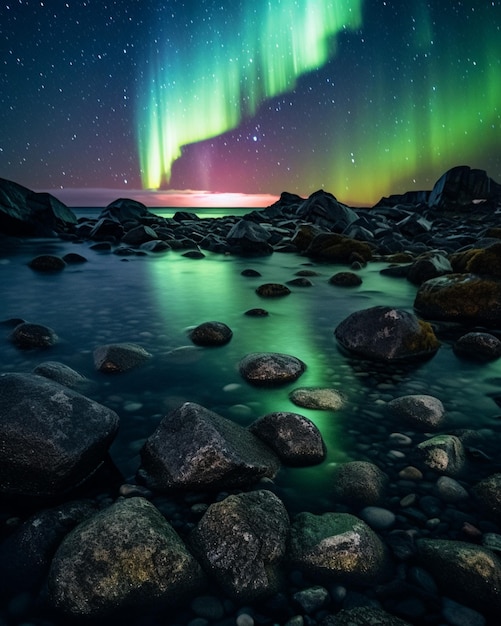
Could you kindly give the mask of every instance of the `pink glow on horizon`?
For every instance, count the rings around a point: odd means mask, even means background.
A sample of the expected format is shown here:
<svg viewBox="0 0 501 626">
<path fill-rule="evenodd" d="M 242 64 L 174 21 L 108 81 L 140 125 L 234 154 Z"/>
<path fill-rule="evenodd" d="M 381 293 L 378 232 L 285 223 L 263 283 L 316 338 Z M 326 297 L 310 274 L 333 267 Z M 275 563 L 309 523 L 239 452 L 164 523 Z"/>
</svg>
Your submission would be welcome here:
<svg viewBox="0 0 501 626">
<path fill-rule="evenodd" d="M 109 189 L 63 188 L 61 189 L 39 190 L 47 191 L 69 207 L 104 207 L 119 198 L 129 198 L 143 203 L 148 207 L 196 207 L 200 208 L 225 207 L 231 208 L 246 207 L 265 207 L 269 206 L 278 200 L 279 196 L 269 194 L 219 193 L 200 190 L 173 190 L 155 191 L 131 189 Z"/>
</svg>

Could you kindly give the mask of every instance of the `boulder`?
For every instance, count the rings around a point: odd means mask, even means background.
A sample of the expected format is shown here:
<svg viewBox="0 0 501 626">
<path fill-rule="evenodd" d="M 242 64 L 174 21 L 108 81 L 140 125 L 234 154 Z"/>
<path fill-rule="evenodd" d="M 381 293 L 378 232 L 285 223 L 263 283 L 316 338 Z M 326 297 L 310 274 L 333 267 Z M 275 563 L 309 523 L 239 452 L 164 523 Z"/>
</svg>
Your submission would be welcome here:
<svg viewBox="0 0 501 626">
<path fill-rule="evenodd" d="M 205 579 L 199 563 L 195 560 L 172 527 L 152 504 L 140 496 L 119 501 L 76 527 L 62 542 L 55 555 L 50 568 L 48 583 L 50 604 L 70 617 L 101 618 L 125 609 L 150 609 L 156 605 L 175 605 L 203 587 Z"/>
<path fill-rule="evenodd" d="M 428 280 L 419 287 L 414 302 L 414 308 L 419 315 L 426 319 L 456 322 L 466 324 L 483 325 L 489 328 L 499 328 L 501 318 L 501 281 L 469 274 L 450 274 L 450 275 Z"/>
<path fill-rule="evenodd" d="M 478 361 L 490 361 L 501 357 L 501 340 L 489 333 L 483 332 L 472 332 L 464 334 L 457 340 L 453 346 L 453 350 L 456 355 L 468 359 Z"/>
<path fill-rule="evenodd" d="M 388 564 L 386 551 L 384 545 L 375 532 L 364 522 L 355 516 L 344 513 L 326 513 L 320 515 L 304 512 L 296 516 L 291 525 L 290 540 L 288 556 L 292 566 L 298 568 L 313 579 L 328 580 L 344 584 L 371 585 L 386 577 Z"/>
<path fill-rule="evenodd" d="M 334 233 L 322 233 L 315 236 L 304 252 L 306 256 L 326 261 L 350 263 L 356 260 L 369 261 L 372 257 L 372 250 L 369 244 Z"/>
<path fill-rule="evenodd" d="M 464 273 L 468 273 L 500 279 L 501 279 L 501 243 L 496 241 L 484 248 L 477 247 L 456 253 L 451 256 L 451 263 L 455 272 Z"/>
<path fill-rule="evenodd" d="M 47 361 L 40 364 L 33 369 L 33 373 L 74 389 L 78 389 L 85 385 L 89 381 L 85 377 L 65 364 L 52 361 Z"/>
<path fill-rule="evenodd" d="M 74 213 L 65 205 L 49 193 L 36 193 L 23 186 L 8 180 L 0 178 L 0 232 L 7 235 L 20 236 L 50 237 L 71 230 L 77 223 L 77 219 Z"/>
<path fill-rule="evenodd" d="M 300 204 L 297 210 L 297 216 L 303 220 L 334 232 L 340 233 L 351 224 L 359 219 L 357 213 L 352 209 L 341 203 L 331 194 L 322 190 L 318 190 L 312 194 Z"/>
<path fill-rule="evenodd" d="M 195 403 L 186 403 L 164 417 L 155 431 L 147 440 L 141 450 L 142 468 L 143 477 L 149 487 L 161 491 L 178 488 L 191 489 L 217 489 L 250 486 L 264 477 L 273 478 L 281 465 L 272 451 L 247 429 Z"/>
<path fill-rule="evenodd" d="M 290 355 L 278 353 L 251 353 L 242 359 L 239 364 L 239 369 L 240 373 L 245 380 L 250 383 L 257 386 L 274 386 L 284 384 L 295 381 L 303 374 L 306 369 L 306 364 L 299 359 Z"/>
<path fill-rule="evenodd" d="M 122 224 L 128 222 L 141 222 L 141 220 L 152 215 L 144 204 L 136 200 L 125 198 L 120 198 L 107 205 L 101 212 L 99 218 L 106 218 Z"/>
<path fill-rule="evenodd" d="M 129 343 L 119 343 L 117 344 L 109 344 L 97 347 L 93 352 L 94 362 L 96 369 L 102 372 L 111 373 L 121 373 L 139 366 L 148 360 L 151 356 L 146 350 L 137 344 Z"/>
<path fill-rule="evenodd" d="M 56 344 L 59 338 L 53 329 L 43 325 L 24 322 L 14 328 L 9 337 L 12 342 L 20 349 L 48 348 Z"/>
<path fill-rule="evenodd" d="M 316 236 L 321 234 L 325 234 L 323 230 L 318 227 L 311 224 L 300 224 L 296 229 L 292 237 L 291 242 L 296 248 L 300 252 L 304 252 L 309 246 Z"/>
<path fill-rule="evenodd" d="M 488 177 L 484 170 L 472 169 L 467 166 L 457 166 L 445 172 L 435 184 L 428 198 L 428 204 L 431 208 L 440 209 L 462 209 L 471 207 L 474 200 L 488 200 L 501 198 L 501 186 L 492 179 Z"/>
<path fill-rule="evenodd" d="M 409 281 L 416 285 L 420 285 L 427 280 L 441 276 L 453 273 L 453 269 L 449 260 L 444 254 L 433 252 L 431 253 L 425 253 L 419 256 L 411 265 L 408 269 L 406 276 Z"/>
<path fill-rule="evenodd" d="M 339 500 L 350 504 L 359 508 L 375 505 L 381 502 L 386 494 L 389 481 L 388 476 L 377 466 L 371 462 L 363 461 L 352 461 L 335 466 L 331 477 L 334 497 Z"/>
<path fill-rule="evenodd" d="M 289 397 L 292 402 L 297 405 L 306 408 L 332 411 L 339 410 L 345 404 L 345 398 L 341 393 L 331 388 L 313 387 L 302 387 L 297 388 L 290 392 Z"/>
<path fill-rule="evenodd" d="M 271 491 L 259 490 L 228 497 L 221 501 L 210 505 L 190 537 L 190 543 L 196 555 L 206 570 L 220 585 L 231 598 L 240 602 L 253 602 L 278 592 L 283 584 L 281 564 L 285 554 L 289 528 L 289 517 L 283 504 Z"/>
<path fill-rule="evenodd" d="M 121 223 L 117 220 L 106 217 L 101 217 L 95 224 L 90 232 L 89 237 L 94 240 L 101 241 L 99 240 L 108 241 L 120 241 L 124 233 L 124 229 Z"/>
<path fill-rule="evenodd" d="M 321 626 L 412 626 L 409 622 L 403 620 L 379 608 L 371 606 L 361 606 L 349 609 L 343 609 L 336 614 L 332 621 L 328 618 L 321 622 Z"/>
<path fill-rule="evenodd" d="M 497 523 L 501 523 L 501 472 L 490 476 L 482 480 L 475 485 L 472 490 L 472 493 L 483 508 Z"/>
<path fill-rule="evenodd" d="M 349 287 L 358 286 L 362 284 L 362 279 L 358 275 L 353 272 L 338 272 L 330 277 L 328 282 L 333 285 L 345 287 Z"/>
<path fill-rule="evenodd" d="M 128 245 L 140 246 L 142 244 L 158 239 L 156 232 L 150 227 L 145 225 L 139 225 L 127 231 L 124 235 L 121 240 L 122 243 Z"/>
<path fill-rule="evenodd" d="M 0 450 L 0 492 L 34 496 L 56 495 L 69 491 L 85 480 L 102 464 L 118 428 L 119 419 L 115 412 L 72 390 L 46 378 L 32 374 L 7 373 L 0 375 Z"/>
<path fill-rule="evenodd" d="M 439 399 L 429 395 L 423 394 L 416 394 L 412 395 L 408 395 L 393 399 L 388 403 L 388 407 L 393 414 L 400 420 L 401 419 L 406 423 L 424 430 L 435 429 L 441 426 L 443 422 L 445 411 L 442 403 Z"/>
<path fill-rule="evenodd" d="M 326 456 L 326 447 L 319 429 L 311 420 L 299 414 L 288 412 L 273 412 L 262 417 L 249 426 L 249 430 L 260 439 L 275 452 L 284 465 L 295 466 L 301 466 L 314 465 L 322 462 Z"/>
<path fill-rule="evenodd" d="M 194 344 L 201 346 L 218 346 L 226 344 L 231 340 L 233 334 L 231 329 L 224 323 L 215 321 L 211 321 L 200 324 L 190 332 L 190 337 Z"/>
<path fill-rule="evenodd" d="M 285 285 L 278 283 L 266 283 L 261 285 L 256 289 L 256 293 L 261 297 L 270 298 L 280 297 L 288 295 L 291 293 L 290 289 Z"/>
<path fill-rule="evenodd" d="M 32 259 L 28 264 L 29 267 L 35 271 L 52 273 L 61 271 L 67 266 L 67 262 L 62 258 L 56 255 L 43 254 L 45 255 L 40 255 Z"/>
<path fill-rule="evenodd" d="M 233 252 L 248 256 L 255 256 L 268 255 L 272 253 L 273 249 L 269 242 L 271 236 L 270 232 L 262 226 L 247 219 L 242 219 L 231 228 L 227 235 L 227 240 L 230 245 Z"/>
<path fill-rule="evenodd" d="M 466 460 L 465 449 L 460 439 L 454 435 L 443 434 L 435 436 L 422 442 L 417 446 L 416 450 L 422 461 L 428 468 L 447 475 L 452 476 L 459 474 L 464 468 Z"/>
<path fill-rule="evenodd" d="M 414 315 L 406 311 L 385 306 L 377 306 L 353 313 L 335 328 L 335 336 L 341 347 L 359 356 L 370 359 L 388 362 L 430 357 L 437 351 L 440 345 L 430 324 L 419 319 Z"/>
<path fill-rule="evenodd" d="M 491 551 L 480 546 L 460 541 L 432 539 L 418 539 L 416 543 L 419 559 L 422 564 L 433 576 L 443 594 L 461 603 L 476 609 L 484 615 L 489 615 L 498 619 L 501 608 L 501 559 Z"/>
</svg>

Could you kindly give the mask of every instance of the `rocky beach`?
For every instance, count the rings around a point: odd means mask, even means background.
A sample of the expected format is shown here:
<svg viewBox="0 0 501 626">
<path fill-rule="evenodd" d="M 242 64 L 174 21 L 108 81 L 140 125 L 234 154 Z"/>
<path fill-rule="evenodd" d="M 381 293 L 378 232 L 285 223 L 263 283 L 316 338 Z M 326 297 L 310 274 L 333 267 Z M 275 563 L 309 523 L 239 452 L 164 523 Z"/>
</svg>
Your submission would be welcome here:
<svg viewBox="0 0 501 626">
<path fill-rule="evenodd" d="M 460 166 L 445 172 L 432 189 L 382 198 L 374 207 L 348 207 L 323 189 L 306 198 L 285 192 L 270 208 L 212 219 L 181 211 L 164 218 L 133 199 L 118 199 L 93 217 L 79 216 L 52 196 L 0 179 L 0 280 L 2 284 L 0 394 L 0 626 L 99 624 L 222 626 L 284 625 L 493 626 L 499 624 L 501 597 L 501 186 L 483 171 Z"/>
</svg>

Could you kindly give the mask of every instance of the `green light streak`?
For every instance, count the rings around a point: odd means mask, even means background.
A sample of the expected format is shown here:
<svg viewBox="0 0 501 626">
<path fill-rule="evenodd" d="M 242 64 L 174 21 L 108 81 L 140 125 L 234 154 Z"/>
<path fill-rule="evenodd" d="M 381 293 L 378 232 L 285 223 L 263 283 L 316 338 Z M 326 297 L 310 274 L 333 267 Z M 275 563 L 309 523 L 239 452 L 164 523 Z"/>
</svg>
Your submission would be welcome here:
<svg viewBox="0 0 501 626">
<path fill-rule="evenodd" d="M 143 187 L 156 190 L 169 181 L 172 165 L 181 155 L 183 146 L 217 136 L 237 127 L 244 117 L 254 115 L 263 101 L 293 89 L 297 78 L 324 65 L 334 53 L 334 39 L 341 31 L 359 28 L 362 22 L 362 0 L 327 1 L 323 0 L 285 0 L 274 2 L 250 1 L 229 4 L 223 16 L 211 16 L 210 22 L 198 21 L 193 24 L 190 39 L 178 42 L 181 49 L 174 51 L 160 51 L 159 58 L 151 58 L 148 86 L 141 104 L 138 122 L 139 153 Z"/>
</svg>

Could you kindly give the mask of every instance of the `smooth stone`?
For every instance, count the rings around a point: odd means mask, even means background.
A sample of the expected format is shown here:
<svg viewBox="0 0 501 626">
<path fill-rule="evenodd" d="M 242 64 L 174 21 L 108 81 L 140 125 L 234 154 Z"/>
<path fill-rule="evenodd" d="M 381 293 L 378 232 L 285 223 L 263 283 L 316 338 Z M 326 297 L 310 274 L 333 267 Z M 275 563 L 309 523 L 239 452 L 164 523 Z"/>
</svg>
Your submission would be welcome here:
<svg viewBox="0 0 501 626">
<path fill-rule="evenodd" d="M 190 337 L 194 344 L 200 346 L 219 346 L 227 344 L 231 340 L 233 333 L 231 329 L 225 324 L 217 321 L 210 321 L 199 325 L 190 332 Z"/>
<path fill-rule="evenodd" d="M 306 369 L 306 364 L 299 359 L 290 355 L 277 353 L 261 353 L 250 353 L 242 359 L 239 364 L 239 370 L 243 378 L 248 382 L 257 386 L 268 386 L 279 385 L 295 381 L 303 374 Z"/>
<path fill-rule="evenodd" d="M 443 423 L 445 411 L 442 403 L 439 399 L 429 395 L 419 394 L 414 395 L 409 395 L 396 398 L 388 403 L 388 407 L 395 416 L 402 419 L 406 422 L 424 429 L 437 428 Z"/>
<path fill-rule="evenodd" d="M 9 337 L 9 338 L 19 349 L 48 348 L 54 345 L 58 342 L 58 337 L 55 331 L 48 327 L 43 325 L 24 322 L 14 328 Z"/>
<path fill-rule="evenodd" d="M 453 503 L 465 500 L 469 497 L 467 490 L 457 481 L 447 476 L 442 476 L 437 480 L 436 487 L 439 497 L 447 503 Z"/>
<path fill-rule="evenodd" d="M 382 530 L 387 529 L 394 525 L 396 518 L 395 514 L 390 510 L 374 506 L 369 506 L 362 509 L 359 513 L 359 517 L 367 523 L 372 528 L 376 530 Z"/>
<path fill-rule="evenodd" d="M 139 366 L 146 362 L 152 355 L 139 345 L 131 343 L 119 343 L 100 346 L 95 349 L 93 353 L 95 367 L 99 371 L 109 373 L 122 373 Z"/>
<path fill-rule="evenodd" d="M 306 408 L 324 410 L 339 410 L 343 405 L 345 401 L 344 396 L 339 392 L 333 389 L 317 387 L 304 387 L 295 389 L 289 393 L 289 397 L 294 404 Z"/>
</svg>

